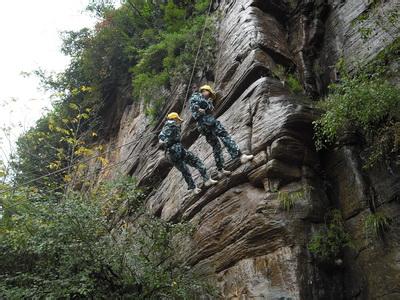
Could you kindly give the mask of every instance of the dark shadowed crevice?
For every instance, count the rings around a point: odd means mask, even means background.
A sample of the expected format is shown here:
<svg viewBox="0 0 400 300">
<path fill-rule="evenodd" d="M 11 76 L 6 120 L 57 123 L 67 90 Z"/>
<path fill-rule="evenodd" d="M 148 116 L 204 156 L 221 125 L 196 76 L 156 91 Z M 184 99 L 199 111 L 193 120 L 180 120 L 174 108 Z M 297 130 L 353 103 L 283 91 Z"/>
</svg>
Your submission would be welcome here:
<svg viewBox="0 0 400 300">
<path fill-rule="evenodd" d="M 172 165 L 165 159 L 160 162 L 160 163 L 149 176 L 145 177 L 143 177 L 141 181 L 138 183 L 140 187 L 144 186 L 152 189 L 157 188 L 166 177 L 172 168 Z"/>
<path fill-rule="evenodd" d="M 251 6 L 259 8 L 260 10 L 273 16 L 282 24 L 284 24 L 288 21 L 290 8 L 289 7 L 284 1 L 280 0 L 254 0 Z"/>
<path fill-rule="evenodd" d="M 128 175 L 130 176 L 134 176 L 133 175 L 137 168 L 139 164 L 139 160 L 135 160 L 134 163 L 128 171 Z"/>
<path fill-rule="evenodd" d="M 292 73 L 296 71 L 296 66 L 292 59 L 287 57 L 286 56 L 263 44 L 259 44 L 256 46 L 265 52 L 272 58 L 275 63 L 284 66 L 288 71 Z"/>
<path fill-rule="evenodd" d="M 271 72 L 266 66 L 260 65 L 256 65 L 249 71 L 243 76 L 242 80 L 237 83 L 226 96 L 222 99 L 221 103 L 217 108 L 215 112 L 215 116 L 218 117 L 228 110 L 233 103 L 251 86 L 254 82 L 263 77 L 271 76 Z"/>
</svg>

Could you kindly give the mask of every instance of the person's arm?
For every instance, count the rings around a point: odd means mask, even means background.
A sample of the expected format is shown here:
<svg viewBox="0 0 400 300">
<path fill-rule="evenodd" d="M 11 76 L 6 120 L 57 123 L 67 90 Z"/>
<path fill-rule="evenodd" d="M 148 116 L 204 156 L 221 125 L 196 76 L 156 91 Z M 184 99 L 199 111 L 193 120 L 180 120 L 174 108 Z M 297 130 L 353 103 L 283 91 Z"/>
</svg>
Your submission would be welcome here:
<svg viewBox="0 0 400 300">
<path fill-rule="evenodd" d="M 214 106 L 212 101 L 208 100 L 207 103 L 208 101 L 208 107 L 206 111 L 208 112 L 206 113 L 210 113 L 214 110 Z"/>
<path fill-rule="evenodd" d="M 170 134 L 170 129 L 169 131 L 168 126 L 166 123 L 163 128 L 159 135 L 159 143 L 162 145 L 166 144 L 168 140 L 168 138 Z"/>
<path fill-rule="evenodd" d="M 197 120 L 200 116 L 204 114 L 204 111 L 200 106 L 202 96 L 198 93 L 194 93 L 191 97 L 189 101 L 190 101 L 190 110 L 194 119 Z"/>
<path fill-rule="evenodd" d="M 160 135 L 159 136 L 159 141 L 158 141 L 160 145 L 165 145 L 166 144 L 166 140 L 164 136 Z"/>
<path fill-rule="evenodd" d="M 167 123 L 164 127 L 159 135 L 159 143 L 161 144 L 165 144 L 174 143 L 180 141 L 180 132 L 179 128 L 176 124 L 172 123 Z"/>
</svg>

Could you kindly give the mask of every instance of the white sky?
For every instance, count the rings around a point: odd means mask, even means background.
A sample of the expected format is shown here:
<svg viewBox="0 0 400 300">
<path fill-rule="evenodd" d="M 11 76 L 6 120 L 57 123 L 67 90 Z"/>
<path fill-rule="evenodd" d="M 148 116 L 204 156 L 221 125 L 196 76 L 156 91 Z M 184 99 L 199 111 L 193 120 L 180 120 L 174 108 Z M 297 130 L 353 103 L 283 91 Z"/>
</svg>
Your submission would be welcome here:
<svg viewBox="0 0 400 300">
<path fill-rule="evenodd" d="M 50 96 L 39 89 L 39 81 L 33 77 L 24 78 L 20 72 L 30 72 L 40 67 L 47 71 L 62 71 L 69 62 L 69 58 L 64 56 L 60 51 L 61 43 L 60 32 L 67 30 L 77 30 L 83 27 L 92 27 L 96 20 L 83 11 L 89 0 L 19 0 L 17 1 L 1 1 L 0 35 L 0 127 L 12 126 L 11 142 L 15 141 L 16 137 L 26 129 L 32 126 L 37 119 L 42 115 L 45 108 L 50 106 Z M 1 129 L 0 134 L 0 159 L 5 160 L 4 153 L 10 154 L 10 146 Z"/>
</svg>

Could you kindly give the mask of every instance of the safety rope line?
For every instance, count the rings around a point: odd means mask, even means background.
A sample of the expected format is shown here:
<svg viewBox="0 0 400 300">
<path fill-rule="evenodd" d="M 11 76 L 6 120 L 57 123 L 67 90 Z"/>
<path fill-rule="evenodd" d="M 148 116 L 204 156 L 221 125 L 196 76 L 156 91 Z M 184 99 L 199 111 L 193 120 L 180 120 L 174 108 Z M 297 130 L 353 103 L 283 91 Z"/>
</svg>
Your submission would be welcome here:
<svg viewBox="0 0 400 300">
<path fill-rule="evenodd" d="M 19 184 L 18 187 L 25 186 L 31 183 L 36 182 L 44 178 L 61 173 L 67 170 L 76 165 L 88 162 L 105 154 L 111 153 L 117 150 L 129 145 L 137 142 L 137 140 L 123 144 L 119 146 L 112 149 L 86 159 L 70 165 L 63 168 L 38 177 Z M 212 8 L 213 0 L 210 0 L 210 2 L 207 13 L 204 23 L 196 55 L 189 82 L 184 100 L 183 107 L 187 100 L 191 86 L 198 60 L 206 29 L 207 25 L 208 18 L 211 12 Z M 13 187 L 1 192 L 0 191 L 0 195 L 4 194 L 8 191 L 15 190 L 16 187 Z M 157 130 L 155 130 L 139 138 L 142 138 L 157 132 Z M 119 164 L 126 161 L 130 159 L 130 157 L 124 161 L 115 164 Z"/>
<path fill-rule="evenodd" d="M 110 149 L 93 156 L 90 157 L 82 161 L 77 161 L 77 163 L 75 163 L 60 169 L 43 175 L 33 179 L 29 180 L 18 185 L 18 187 L 22 187 L 28 185 L 28 184 L 36 182 L 44 178 L 61 173 L 78 164 L 86 163 L 92 160 L 100 157 L 106 154 L 112 153 L 122 148 L 138 142 L 138 140 L 133 140 L 135 141 L 132 141 Z M 152 131 L 142 136 L 139 138 L 141 139 L 151 135 L 155 133 L 157 131 Z M 16 189 L 13 187 L 4 190 L 0 192 L 0 195 L 5 194 L 5 192 Z"/>
<path fill-rule="evenodd" d="M 129 157 L 125 159 L 112 164 L 104 167 L 100 169 L 99 173 L 102 172 L 107 171 L 105 170 L 111 169 L 132 159 L 137 158 L 135 157 Z M 53 189 L 46 191 L 46 193 L 50 193 L 54 192 L 59 189 L 63 189 L 67 187 L 71 183 L 67 182 Z M 77 178 L 77 180 L 84 180 L 89 178 L 94 175 L 92 173 L 88 173 L 84 175 Z M 18 206 L 19 204 L 18 202 L 17 204 L 6 206 L 7 209 L 11 209 Z M 2 194 L 1 192 L 0 195 Z"/>
<path fill-rule="evenodd" d="M 208 10 L 204 23 L 201 36 L 199 43 L 199 44 L 195 58 L 194 64 L 192 70 L 189 82 L 184 100 L 183 107 L 188 99 L 189 93 L 194 75 L 196 67 L 200 52 L 202 44 L 204 37 L 205 32 L 207 25 L 207 21 L 212 9 L 213 0 L 210 0 L 210 4 Z"/>
</svg>

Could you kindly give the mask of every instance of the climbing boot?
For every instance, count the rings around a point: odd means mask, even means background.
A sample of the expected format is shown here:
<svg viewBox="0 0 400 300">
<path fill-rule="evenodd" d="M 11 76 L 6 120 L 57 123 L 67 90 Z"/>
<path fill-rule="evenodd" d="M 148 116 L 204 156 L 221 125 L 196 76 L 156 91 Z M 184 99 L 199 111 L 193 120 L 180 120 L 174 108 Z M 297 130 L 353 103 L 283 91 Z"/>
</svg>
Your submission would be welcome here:
<svg viewBox="0 0 400 300">
<path fill-rule="evenodd" d="M 204 182 L 205 187 L 208 187 L 216 184 L 219 182 L 216 180 L 214 180 L 211 178 L 209 179 L 208 180 Z"/>
<path fill-rule="evenodd" d="M 218 171 L 218 175 L 221 177 L 225 176 L 229 176 L 232 172 L 224 169 L 222 169 Z"/>
<path fill-rule="evenodd" d="M 254 157 L 254 155 L 252 155 L 242 154 L 240 158 L 241 163 L 243 164 L 247 162 L 252 160 Z"/>
<path fill-rule="evenodd" d="M 191 195 L 196 195 L 200 193 L 201 191 L 201 189 L 197 187 L 194 188 L 189 190 Z"/>
</svg>

